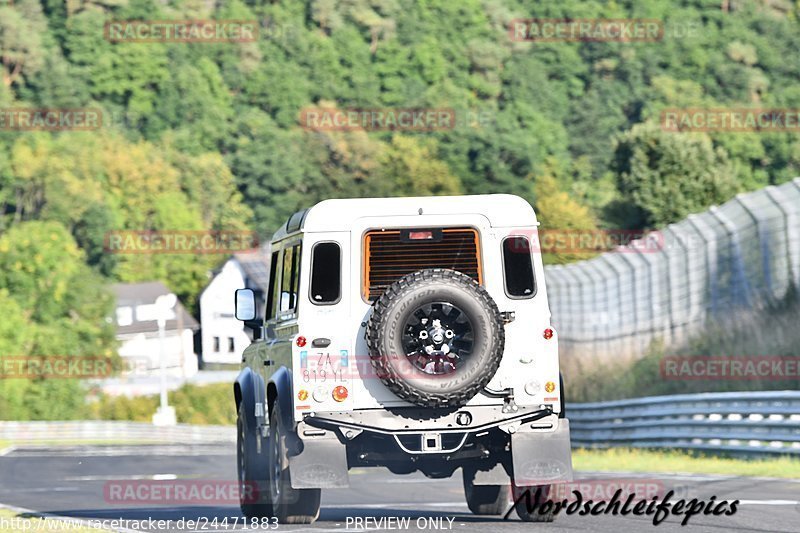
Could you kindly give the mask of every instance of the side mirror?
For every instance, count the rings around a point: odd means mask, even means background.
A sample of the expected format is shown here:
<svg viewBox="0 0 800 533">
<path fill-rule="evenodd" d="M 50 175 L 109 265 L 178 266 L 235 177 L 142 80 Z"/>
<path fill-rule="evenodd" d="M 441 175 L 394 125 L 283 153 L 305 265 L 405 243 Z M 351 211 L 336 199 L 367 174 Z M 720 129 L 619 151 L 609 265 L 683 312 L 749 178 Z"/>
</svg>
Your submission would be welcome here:
<svg viewBox="0 0 800 533">
<path fill-rule="evenodd" d="M 256 310 L 255 295 L 252 289 L 239 289 L 235 291 L 235 318 L 241 321 L 250 321 L 256 319 Z"/>
</svg>

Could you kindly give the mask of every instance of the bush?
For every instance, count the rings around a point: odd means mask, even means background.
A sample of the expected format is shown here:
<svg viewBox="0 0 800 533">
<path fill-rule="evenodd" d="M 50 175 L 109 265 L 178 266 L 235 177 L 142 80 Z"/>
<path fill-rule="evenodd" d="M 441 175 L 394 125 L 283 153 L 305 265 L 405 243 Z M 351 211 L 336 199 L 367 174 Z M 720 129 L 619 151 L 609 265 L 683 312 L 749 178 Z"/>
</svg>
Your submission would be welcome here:
<svg viewBox="0 0 800 533">
<path fill-rule="evenodd" d="M 202 386 L 186 385 L 175 391 L 169 393 L 169 404 L 175 408 L 177 418 L 179 423 L 207 425 L 235 425 L 236 417 L 231 383 L 220 383 Z M 159 404 L 159 395 L 134 397 L 101 395 L 90 404 L 91 418 L 101 420 L 117 420 L 150 422 Z"/>
</svg>

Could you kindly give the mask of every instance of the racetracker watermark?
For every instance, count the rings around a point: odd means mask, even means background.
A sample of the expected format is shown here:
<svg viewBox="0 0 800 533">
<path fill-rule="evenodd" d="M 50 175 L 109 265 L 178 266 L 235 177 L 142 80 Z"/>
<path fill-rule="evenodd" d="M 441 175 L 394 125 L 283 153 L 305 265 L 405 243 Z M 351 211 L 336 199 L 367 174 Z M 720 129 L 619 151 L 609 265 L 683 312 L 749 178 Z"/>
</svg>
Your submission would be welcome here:
<svg viewBox="0 0 800 533">
<path fill-rule="evenodd" d="M 662 21 L 654 19 L 548 19 L 531 18 L 529 19 L 514 19 L 509 24 L 508 29 L 510 40 L 520 42 L 652 42 L 661 41 L 664 36 L 664 26 Z"/>
<path fill-rule="evenodd" d="M 758 355 L 754 356 L 665 356 L 660 363 L 660 373 L 662 378 L 669 380 L 710 380 L 723 381 L 764 380 L 775 381 L 800 379 L 800 357 L 794 356 L 767 356 Z"/>
<path fill-rule="evenodd" d="M 256 234 L 252 231 L 238 230 L 191 230 L 187 231 L 179 230 L 164 230 L 160 231 L 148 230 L 121 230 L 108 232 L 105 237 L 104 249 L 107 254 L 228 254 L 248 251 L 258 247 L 259 242 Z"/>
<path fill-rule="evenodd" d="M 269 489 L 261 483 L 248 481 L 241 483 L 237 481 L 208 479 L 155 479 L 151 480 L 115 480 L 106 482 L 103 487 L 104 501 L 109 504 L 122 505 L 166 505 L 239 505 L 240 501 L 244 503 L 257 503 L 261 498 L 262 491 Z"/>
<path fill-rule="evenodd" d="M 587 230 L 577 229 L 542 229 L 538 230 L 524 229 L 511 231 L 509 237 L 521 236 L 527 238 L 527 244 L 525 241 L 512 239 L 509 246 L 511 251 L 526 253 L 530 251 L 541 253 L 557 253 L 590 254 L 612 251 L 622 253 L 656 253 L 664 250 L 664 237 L 659 231 L 648 232 L 637 230 L 612 229 L 608 230 L 602 229 Z"/>
<path fill-rule="evenodd" d="M 334 386 L 340 383 L 345 385 L 352 380 L 383 380 L 397 376 L 409 379 L 452 379 L 456 368 L 456 359 L 455 352 L 449 354 L 438 351 L 427 353 L 418 352 L 410 355 L 402 354 L 385 355 L 382 359 L 389 368 L 374 363 L 372 357 L 365 355 L 354 355 L 345 350 L 341 350 L 337 353 L 331 353 L 327 350 L 311 349 L 313 350 L 301 349 L 298 354 L 298 377 L 304 386 L 325 385 Z M 454 332 L 445 330 L 443 334 L 443 341 L 449 346 L 448 339 L 452 339 L 451 343 L 457 346 L 460 341 L 459 336 Z M 307 390 L 305 395 L 298 393 L 298 399 L 302 401 L 309 397 Z M 549 393 L 555 389 L 555 380 L 547 388 Z"/>
<path fill-rule="evenodd" d="M 456 110 L 449 108 L 354 108 L 342 109 L 319 107 L 309 107 L 301 110 L 299 118 L 299 123 L 304 130 L 315 131 L 428 131 L 451 130 L 457 126 Z"/>
<path fill-rule="evenodd" d="M 162 43 L 229 43 L 254 42 L 258 40 L 260 26 L 257 20 L 130 20 L 128 21 L 111 21 L 106 23 L 104 27 L 104 35 L 107 40 L 113 42 Z"/>
<path fill-rule="evenodd" d="M 661 128 L 665 131 L 686 133 L 697 132 L 755 132 L 764 133 L 787 132 L 800 132 L 800 108 L 776 108 L 772 109 L 750 108 L 688 108 L 686 109 L 666 109 L 661 112 L 660 119 Z"/>
<path fill-rule="evenodd" d="M 0 357 L 0 380 L 9 379 L 35 379 L 39 378 L 54 379 L 93 379 L 110 377 L 114 372 L 111 360 L 107 357 L 95 356 L 76 356 L 62 355 L 40 356 L 24 356 L 6 355 Z"/>
<path fill-rule="evenodd" d="M 76 130 L 81 131 L 96 130 L 103 126 L 103 115 L 100 110 L 88 108 L 58 109 L 43 108 L 39 109 L 13 108 L 0 108 L 0 131 L 57 131 Z"/>
</svg>

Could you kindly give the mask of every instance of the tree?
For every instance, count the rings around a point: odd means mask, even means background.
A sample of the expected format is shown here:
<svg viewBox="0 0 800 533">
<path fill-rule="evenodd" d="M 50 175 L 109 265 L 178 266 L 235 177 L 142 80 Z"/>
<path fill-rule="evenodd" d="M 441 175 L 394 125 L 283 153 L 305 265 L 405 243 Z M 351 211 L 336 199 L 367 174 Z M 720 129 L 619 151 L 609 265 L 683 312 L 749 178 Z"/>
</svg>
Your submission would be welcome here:
<svg viewBox="0 0 800 533">
<path fill-rule="evenodd" d="M 7 87 L 19 82 L 22 76 L 32 74 L 41 68 L 43 64 L 45 51 L 42 44 L 42 30 L 47 27 L 39 3 L 33 0 L 20 0 L 14 7 L 0 6 L 0 65 L 2 72 L 2 84 Z"/>
<path fill-rule="evenodd" d="M 634 207 L 639 226 L 658 227 L 681 220 L 691 213 L 699 212 L 714 204 L 719 204 L 731 198 L 738 188 L 735 168 L 729 161 L 728 154 L 721 148 L 715 148 L 710 138 L 706 134 L 665 132 L 653 124 L 640 124 L 620 136 L 615 145 L 613 165 L 623 202 L 628 202 Z"/>
<path fill-rule="evenodd" d="M 394 135 L 390 147 L 381 159 L 381 169 L 378 176 L 385 182 L 392 185 L 392 194 L 407 196 L 448 195 L 460 194 L 462 190 L 460 182 L 457 177 L 452 174 L 446 164 L 436 158 L 436 146 L 434 142 L 421 142 L 414 138 L 402 135 Z"/>
<path fill-rule="evenodd" d="M 578 242 L 578 238 L 584 233 L 592 234 L 597 231 L 594 219 L 589 209 L 560 188 L 559 180 L 556 176 L 559 168 L 550 160 L 545 172 L 535 178 L 535 208 L 540 225 L 540 239 L 545 264 L 562 264 L 587 259 L 597 254 L 592 252 L 578 249 L 570 243 Z"/>
<path fill-rule="evenodd" d="M 56 222 L 30 221 L 14 227 L 0 237 L 0 309 L 7 323 L 1 328 L 12 327 L 17 331 L 8 332 L 0 342 L 1 356 L 46 357 L 75 357 L 88 356 L 112 359 L 115 353 L 114 325 L 108 319 L 113 311 L 113 298 L 89 267 L 85 266 L 83 254 L 65 228 Z M 54 379 L 41 378 L 0 380 L 0 417 L 14 419 L 65 419 L 80 418 L 84 409 L 82 388 L 78 379 Z"/>
</svg>

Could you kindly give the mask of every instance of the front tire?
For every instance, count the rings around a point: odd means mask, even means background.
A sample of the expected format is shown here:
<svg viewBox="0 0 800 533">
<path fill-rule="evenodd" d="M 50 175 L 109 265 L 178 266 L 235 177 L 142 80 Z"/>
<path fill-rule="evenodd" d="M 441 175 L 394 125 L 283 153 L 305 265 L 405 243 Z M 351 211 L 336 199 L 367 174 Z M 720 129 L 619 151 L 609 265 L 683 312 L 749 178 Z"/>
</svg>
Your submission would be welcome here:
<svg viewBox="0 0 800 533">
<path fill-rule="evenodd" d="M 279 402 L 276 400 L 273 406 L 270 421 L 270 435 L 268 448 L 269 466 L 269 492 L 274 514 L 280 524 L 311 524 L 318 518 L 320 509 L 321 489 L 292 489 L 291 482 L 288 454 L 286 445 L 289 434 L 282 422 Z"/>
<path fill-rule="evenodd" d="M 268 471 L 268 462 L 265 453 L 257 454 L 257 439 L 261 437 L 255 430 L 248 427 L 245 414 L 244 401 L 239 406 L 237 420 L 237 458 L 240 507 L 244 516 L 248 518 L 272 517 L 272 506 L 269 498 Z M 261 451 L 266 451 L 263 445 Z"/>
<path fill-rule="evenodd" d="M 467 504 L 471 512 L 476 515 L 498 515 L 503 514 L 508 505 L 509 493 L 509 487 L 506 485 L 475 485 L 474 480 L 476 472 L 474 469 L 463 467 L 462 472 L 464 491 Z"/>
</svg>

